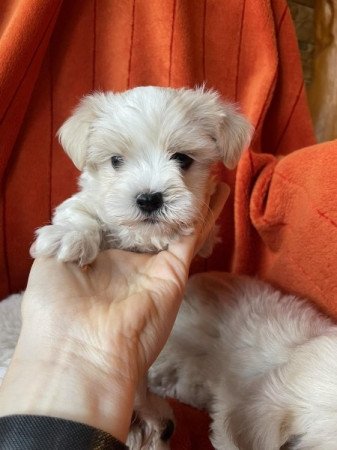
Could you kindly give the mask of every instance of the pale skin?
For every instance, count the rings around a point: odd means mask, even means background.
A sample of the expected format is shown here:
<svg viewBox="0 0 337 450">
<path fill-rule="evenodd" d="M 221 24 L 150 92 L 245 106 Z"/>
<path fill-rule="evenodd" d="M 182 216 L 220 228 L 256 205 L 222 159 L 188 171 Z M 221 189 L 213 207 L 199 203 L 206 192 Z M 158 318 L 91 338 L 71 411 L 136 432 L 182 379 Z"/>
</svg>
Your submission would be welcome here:
<svg viewBox="0 0 337 450">
<path fill-rule="evenodd" d="M 168 249 L 157 254 L 140 254 L 118 250 L 103 251 L 86 270 L 81 270 L 76 264 L 59 262 L 52 258 L 41 258 L 34 261 L 22 305 L 22 329 L 12 362 L 0 390 L 0 416 L 15 414 L 28 414 L 54 416 L 85 423 L 105 431 L 125 442 L 130 424 L 137 385 L 158 355 L 169 336 L 181 303 L 191 261 L 218 217 L 230 192 L 226 185 L 220 183 L 211 198 L 205 200 L 209 207 L 204 209 L 204 223 L 198 226 L 195 233 L 171 244 Z"/>
</svg>

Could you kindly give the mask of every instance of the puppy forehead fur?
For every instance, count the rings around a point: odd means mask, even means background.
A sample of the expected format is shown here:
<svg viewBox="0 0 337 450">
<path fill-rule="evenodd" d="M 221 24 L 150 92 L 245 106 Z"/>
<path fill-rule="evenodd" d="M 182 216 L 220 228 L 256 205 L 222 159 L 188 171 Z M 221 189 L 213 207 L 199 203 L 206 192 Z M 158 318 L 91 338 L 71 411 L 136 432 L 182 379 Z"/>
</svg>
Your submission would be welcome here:
<svg viewBox="0 0 337 450">
<path fill-rule="evenodd" d="M 136 88 L 121 94 L 107 93 L 101 97 L 101 111 L 93 122 L 90 131 L 89 141 L 91 146 L 98 146 L 102 153 L 105 149 L 108 157 L 112 152 L 124 154 L 139 155 L 143 158 L 143 154 L 147 152 L 165 151 L 171 154 L 181 151 L 191 153 L 196 159 L 212 161 L 219 158 L 216 146 L 214 132 L 214 120 L 220 120 L 210 116 L 211 105 L 205 106 L 205 94 L 194 91 L 150 88 Z M 206 147 L 209 152 L 202 151 Z M 210 94 L 210 101 L 214 96 Z M 201 102 L 199 96 L 203 97 Z"/>
<path fill-rule="evenodd" d="M 180 151 L 189 154 L 195 159 L 209 163 L 221 159 L 230 169 L 236 165 L 243 149 L 249 143 L 252 127 L 233 105 L 221 101 L 216 91 L 206 91 L 202 89 L 178 89 L 154 87 L 140 87 L 121 93 L 95 93 L 85 97 L 73 114 L 60 129 L 58 134 L 62 145 L 77 167 L 81 170 L 86 164 L 103 162 L 114 154 L 127 154 L 133 156 L 165 151 L 169 155 Z"/>
</svg>

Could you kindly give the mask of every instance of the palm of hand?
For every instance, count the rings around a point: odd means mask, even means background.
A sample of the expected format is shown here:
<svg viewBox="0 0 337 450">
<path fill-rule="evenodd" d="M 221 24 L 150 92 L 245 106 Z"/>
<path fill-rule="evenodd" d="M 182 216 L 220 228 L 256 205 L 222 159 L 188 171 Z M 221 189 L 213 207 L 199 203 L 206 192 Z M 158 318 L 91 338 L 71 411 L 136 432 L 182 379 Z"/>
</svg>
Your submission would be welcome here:
<svg viewBox="0 0 337 450">
<path fill-rule="evenodd" d="M 95 263 L 84 272 L 76 265 L 60 263 L 53 259 L 44 259 L 36 261 L 32 270 L 23 306 L 23 316 L 29 323 L 33 322 L 40 328 L 46 325 L 46 329 L 53 330 L 52 340 L 63 346 L 76 344 L 82 351 L 90 353 L 90 360 L 97 360 L 97 365 L 107 367 L 118 358 L 118 367 L 125 376 L 138 379 L 152 363 L 167 339 L 179 307 L 187 274 L 187 263 L 180 260 L 189 257 L 186 252 L 179 256 L 167 251 L 156 254 L 139 254 L 117 250 L 111 250 L 100 254 Z M 47 297 L 39 294 L 39 290 L 50 293 Z M 112 349 L 118 349 L 118 355 L 111 353 Z M 55 323 L 50 328 L 50 321 Z"/>
</svg>

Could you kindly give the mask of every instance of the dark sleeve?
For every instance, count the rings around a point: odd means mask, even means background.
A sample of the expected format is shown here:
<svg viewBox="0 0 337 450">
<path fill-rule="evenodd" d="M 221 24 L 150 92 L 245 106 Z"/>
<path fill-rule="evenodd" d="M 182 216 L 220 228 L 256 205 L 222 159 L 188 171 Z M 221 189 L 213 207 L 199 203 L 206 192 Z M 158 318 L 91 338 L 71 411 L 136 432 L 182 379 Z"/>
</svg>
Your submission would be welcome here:
<svg viewBox="0 0 337 450">
<path fill-rule="evenodd" d="M 98 450 L 127 450 L 128 447 L 107 433 L 103 431 L 81 423 L 63 419 L 45 416 L 23 415 L 13 415 L 9 416 L 0 417 L 0 450 Z"/>
</svg>

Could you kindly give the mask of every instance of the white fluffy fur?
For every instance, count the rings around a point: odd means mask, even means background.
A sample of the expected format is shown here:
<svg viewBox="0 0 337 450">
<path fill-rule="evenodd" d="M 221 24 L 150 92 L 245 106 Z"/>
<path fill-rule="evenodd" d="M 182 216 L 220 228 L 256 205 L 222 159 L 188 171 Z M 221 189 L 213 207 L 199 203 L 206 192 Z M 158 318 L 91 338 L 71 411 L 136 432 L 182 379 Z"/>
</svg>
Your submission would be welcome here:
<svg viewBox="0 0 337 450">
<path fill-rule="evenodd" d="M 210 168 L 215 161 L 222 160 L 230 169 L 236 165 L 243 149 L 249 142 L 252 129 L 249 123 L 232 105 L 222 102 L 217 93 L 212 91 L 150 87 L 139 87 L 120 94 L 106 93 L 95 93 L 84 98 L 73 114 L 64 124 L 59 131 L 60 142 L 77 167 L 83 171 L 80 180 L 80 192 L 64 202 L 56 209 L 51 225 L 37 230 L 37 239 L 31 250 L 32 256 L 55 255 L 62 261 L 78 261 L 83 265 L 94 260 L 100 249 L 110 247 L 149 252 L 162 250 L 178 235 L 191 233 L 194 222 L 198 219 L 209 180 Z M 137 194 L 149 192 L 162 192 L 165 205 L 155 215 L 155 223 L 151 223 L 136 204 Z M 183 171 L 172 157 L 176 153 L 184 153 L 195 160 L 188 170 Z M 125 160 L 119 168 L 114 169 L 111 164 L 111 156 L 120 156 Z"/>
<path fill-rule="evenodd" d="M 243 149 L 249 142 L 252 128 L 246 119 L 231 105 L 221 101 L 218 94 L 213 91 L 148 87 L 140 87 L 120 94 L 106 93 L 95 93 L 84 98 L 73 114 L 64 124 L 59 131 L 60 142 L 74 163 L 82 172 L 79 184 L 79 192 L 56 208 L 51 224 L 37 230 L 37 238 L 31 249 L 32 256 L 54 256 L 63 261 L 72 261 L 85 265 L 94 260 L 101 249 L 110 248 L 120 248 L 145 252 L 159 251 L 165 248 L 171 240 L 180 235 L 192 232 L 195 223 L 199 218 L 205 193 L 209 186 L 211 166 L 215 161 L 222 160 L 230 169 L 236 165 Z M 166 401 L 139 388 L 135 408 L 138 414 L 131 426 L 128 442 L 131 450 L 160 450 L 170 448 L 167 439 L 163 439 L 174 416 Z M 20 330 L 20 299 L 0 302 L 0 321 L 7 325 L 0 329 L 0 366 L 7 367 Z M 136 201 L 138 194 L 160 192 L 163 196 L 163 204 L 161 208 L 149 215 L 141 211 Z M 193 158 L 193 164 L 184 171 L 172 156 L 178 152 Z M 201 252 L 204 256 L 211 252 L 215 236 L 211 236 Z M 111 159 L 114 155 L 124 159 L 119 168 L 112 167 Z"/>
<path fill-rule="evenodd" d="M 216 450 L 277 450 L 281 449 L 304 450 L 337 450 L 337 326 L 306 302 L 291 295 L 283 295 L 265 283 L 246 277 L 236 277 L 221 273 L 195 275 L 189 280 L 185 301 L 182 306 L 171 337 L 149 374 L 150 389 L 163 396 L 171 396 L 194 406 L 207 409 L 212 416 L 211 439 Z"/>
<path fill-rule="evenodd" d="M 19 335 L 21 327 L 21 315 L 20 311 L 22 294 L 14 294 L 0 302 L 0 387 L 4 376 L 13 354 Z"/>
</svg>

